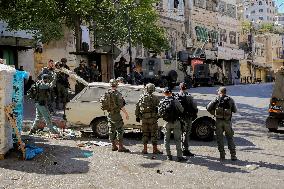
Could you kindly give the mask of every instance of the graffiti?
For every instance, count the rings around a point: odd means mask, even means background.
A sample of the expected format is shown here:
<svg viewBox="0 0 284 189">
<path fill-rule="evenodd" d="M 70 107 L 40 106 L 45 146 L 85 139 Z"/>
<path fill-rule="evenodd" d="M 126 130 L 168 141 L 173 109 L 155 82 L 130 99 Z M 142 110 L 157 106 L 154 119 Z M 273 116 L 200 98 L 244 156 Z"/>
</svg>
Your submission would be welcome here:
<svg viewBox="0 0 284 189">
<path fill-rule="evenodd" d="M 204 27 L 196 26 L 195 29 L 196 31 L 197 41 L 206 42 L 218 42 L 218 39 L 219 35 L 217 31 L 212 30 L 208 31 L 208 29 Z"/>
</svg>

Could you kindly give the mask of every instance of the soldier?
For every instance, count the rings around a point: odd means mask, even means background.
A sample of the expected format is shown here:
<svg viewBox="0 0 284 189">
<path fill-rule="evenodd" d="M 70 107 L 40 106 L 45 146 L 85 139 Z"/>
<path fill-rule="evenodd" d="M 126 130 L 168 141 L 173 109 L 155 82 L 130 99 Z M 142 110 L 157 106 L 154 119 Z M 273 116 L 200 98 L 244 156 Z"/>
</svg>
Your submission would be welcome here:
<svg viewBox="0 0 284 189">
<path fill-rule="evenodd" d="M 47 74 L 49 79 L 49 82 L 52 82 L 52 78 L 56 78 L 54 77 L 55 73 L 55 70 L 54 72 L 55 66 L 54 62 L 51 58 L 48 62 L 47 67 L 44 67 L 41 71 L 37 78 L 39 80 L 43 79 L 42 78 L 42 75 Z M 50 113 L 54 113 L 54 100 L 56 95 L 56 91 L 55 87 L 53 87 L 49 89 L 50 91 L 49 99 L 50 98 L 47 102 L 48 110 L 49 108 Z"/>
<path fill-rule="evenodd" d="M 122 117 L 120 113 L 121 110 L 125 115 L 127 121 L 129 118 L 128 114 L 125 108 L 125 102 L 123 98 L 121 93 L 117 90 L 118 82 L 114 79 L 110 79 L 110 84 L 111 88 L 104 94 L 100 100 L 102 108 L 102 110 L 106 110 L 108 113 L 109 136 L 109 138 L 112 144 L 112 151 L 126 152 L 130 152 L 130 150 L 125 148 L 123 145 L 123 136 L 124 132 L 123 125 L 124 125 Z M 118 148 L 117 145 L 116 138 L 118 140 L 118 144 Z"/>
<path fill-rule="evenodd" d="M 182 118 L 182 124 L 183 138 L 182 142 L 183 148 L 183 155 L 186 156 L 194 156 L 194 154 L 189 151 L 189 139 L 191 132 L 192 124 L 192 120 L 195 116 L 196 117 L 198 111 L 196 102 L 195 102 L 193 98 L 190 94 L 186 92 L 186 84 L 184 83 L 180 83 L 180 91 L 177 95 L 178 100 L 179 100 L 182 105 L 184 109 L 183 115 Z"/>
<path fill-rule="evenodd" d="M 156 96 L 152 95 L 155 90 L 155 85 L 151 83 L 150 83 L 146 85 L 146 91 L 141 97 L 136 105 L 136 109 L 135 113 L 136 117 L 136 121 L 139 122 L 142 120 L 142 124 L 143 142 L 144 148 L 142 151 L 143 154 L 147 154 L 147 144 L 149 139 L 151 138 L 152 143 L 153 147 L 153 154 L 162 154 L 162 152 L 158 150 L 157 146 L 158 140 L 158 122 L 157 124 L 158 118 L 158 110 L 159 100 Z"/>
<path fill-rule="evenodd" d="M 50 89 L 53 88 L 56 82 L 56 75 L 54 74 L 52 80 L 53 78 L 52 82 L 49 82 L 49 77 L 47 74 L 43 74 L 42 77 L 42 79 L 40 80 L 35 84 L 36 92 L 34 100 L 35 100 L 36 113 L 36 117 L 33 123 L 33 126 L 30 132 L 30 134 L 33 134 L 37 132 L 38 126 L 39 121 L 43 118 L 46 124 L 46 125 L 50 130 L 52 132 L 57 134 L 58 132 L 57 128 L 52 125 L 52 123 L 50 113 L 47 107 L 47 102 L 49 101 Z"/>
<path fill-rule="evenodd" d="M 178 162 L 182 161 L 186 161 L 187 159 L 182 156 L 181 141 L 181 134 L 182 136 L 181 125 L 179 119 L 179 117 L 183 115 L 182 114 L 184 110 L 182 106 L 179 101 L 174 98 L 171 91 L 168 87 L 165 87 L 163 92 L 164 92 L 165 97 L 160 103 L 158 108 L 158 112 L 159 116 L 163 118 L 166 122 L 164 126 L 165 130 L 165 139 L 164 139 L 167 156 L 168 161 L 173 159 L 171 154 L 170 147 L 170 141 L 171 131 L 173 130 L 177 153 L 177 160 Z"/>
<path fill-rule="evenodd" d="M 237 113 L 237 109 L 234 100 L 230 97 L 226 95 L 226 88 L 221 86 L 218 90 L 218 97 L 217 97 L 207 105 L 207 111 L 216 116 L 216 135 L 217 139 L 218 149 L 220 153 L 220 159 L 221 161 L 225 160 L 225 155 L 224 144 L 223 137 L 224 139 L 223 132 L 224 132 L 227 139 L 228 145 L 229 151 L 230 149 L 231 158 L 232 162 L 237 160 L 235 146 L 233 138 L 234 132 L 232 128 L 232 121 L 231 123 L 232 113 Z"/>
</svg>

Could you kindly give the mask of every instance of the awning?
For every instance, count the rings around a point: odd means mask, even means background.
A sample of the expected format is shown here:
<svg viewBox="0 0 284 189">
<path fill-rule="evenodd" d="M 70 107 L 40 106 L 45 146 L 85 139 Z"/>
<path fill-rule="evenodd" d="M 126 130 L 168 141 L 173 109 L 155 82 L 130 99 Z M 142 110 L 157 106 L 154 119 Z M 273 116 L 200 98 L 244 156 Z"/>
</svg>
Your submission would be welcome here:
<svg viewBox="0 0 284 189">
<path fill-rule="evenodd" d="M 0 37 L 0 46 L 10 46 L 15 47 L 19 49 L 29 49 L 33 48 L 34 44 L 34 40 L 32 39 L 21 38 L 15 37 Z"/>
</svg>

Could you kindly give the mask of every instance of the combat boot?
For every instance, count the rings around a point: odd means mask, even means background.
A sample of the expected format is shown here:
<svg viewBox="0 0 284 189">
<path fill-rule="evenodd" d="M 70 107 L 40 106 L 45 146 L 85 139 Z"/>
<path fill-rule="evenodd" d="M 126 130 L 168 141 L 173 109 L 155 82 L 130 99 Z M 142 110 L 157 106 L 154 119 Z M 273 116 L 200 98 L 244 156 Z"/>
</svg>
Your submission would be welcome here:
<svg viewBox="0 0 284 189">
<path fill-rule="evenodd" d="M 167 160 L 172 161 L 173 159 L 172 155 L 167 155 Z"/>
<path fill-rule="evenodd" d="M 119 143 L 118 152 L 130 152 L 130 150 L 124 147 L 123 144 L 122 140 L 119 140 Z"/>
<path fill-rule="evenodd" d="M 231 155 L 231 160 L 233 161 L 237 161 L 238 159 L 236 155 Z"/>
<path fill-rule="evenodd" d="M 143 154 L 148 154 L 147 148 L 147 144 L 144 144 L 144 149 L 142 151 Z"/>
<path fill-rule="evenodd" d="M 155 145 L 157 144 L 153 145 L 153 154 L 163 154 L 163 152 L 159 150 L 158 149 L 157 145 Z"/>
<path fill-rule="evenodd" d="M 182 162 L 187 161 L 187 158 L 183 157 L 177 157 L 177 162 Z"/>
<path fill-rule="evenodd" d="M 225 159 L 225 152 L 220 152 L 220 161 L 224 161 Z"/>
<path fill-rule="evenodd" d="M 112 151 L 117 151 L 118 149 L 117 144 L 116 146 L 116 141 L 113 141 L 112 144 Z"/>
<path fill-rule="evenodd" d="M 188 150 L 184 150 L 183 153 L 184 156 L 187 156 L 192 157 L 196 155 L 192 153 Z"/>
</svg>

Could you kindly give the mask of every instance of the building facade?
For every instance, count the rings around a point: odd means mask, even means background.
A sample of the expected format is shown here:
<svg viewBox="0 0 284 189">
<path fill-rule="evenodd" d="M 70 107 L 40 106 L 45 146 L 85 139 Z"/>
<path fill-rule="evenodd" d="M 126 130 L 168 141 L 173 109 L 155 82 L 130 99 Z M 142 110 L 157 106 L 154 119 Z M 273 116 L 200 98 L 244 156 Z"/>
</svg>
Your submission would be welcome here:
<svg viewBox="0 0 284 189">
<path fill-rule="evenodd" d="M 34 75 L 34 63 L 33 54 L 34 50 L 33 47 L 35 46 L 34 43 L 33 37 L 26 31 L 12 31 L 8 30 L 8 26 L 6 22 L 0 21 L 0 58 L 4 59 L 5 63 L 5 64 L 14 66 L 17 70 L 18 69 L 22 66 L 24 70 L 29 72 L 33 77 Z"/>
<path fill-rule="evenodd" d="M 244 18 L 252 22 L 259 23 L 272 23 L 272 24 L 276 22 L 277 11 L 277 7 L 274 1 L 275 0 L 243 0 L 244 7 L 243 8 Z"/>
</svg>

